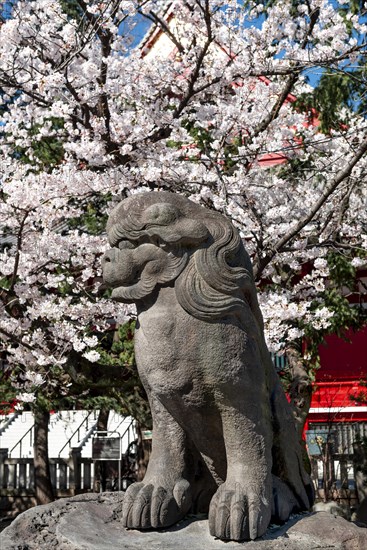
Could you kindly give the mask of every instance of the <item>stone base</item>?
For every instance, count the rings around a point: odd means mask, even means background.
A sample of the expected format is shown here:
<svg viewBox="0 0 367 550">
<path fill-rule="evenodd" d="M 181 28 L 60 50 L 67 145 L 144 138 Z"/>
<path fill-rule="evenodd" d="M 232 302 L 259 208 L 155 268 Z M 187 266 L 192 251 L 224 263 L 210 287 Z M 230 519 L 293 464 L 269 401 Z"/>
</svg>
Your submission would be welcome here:
<svg viewBox="0 0 367 550">
<path fill-rule="evenodd" d="M 209 535 L 207 520 L 197 516 L 186 519 L 170 529 L 162 531 L 144 531 L 128 530 L 122 527 L 119 521 L 123 493 L 105 493 L 101 494 L 85 494 L 66 499 L 62 499 L 50 504 L 33 508 L 23 513 L 0 534 L 0 550 L 7 550 L 121 550 L 140 550 L 145 547 L 154 550 L 231 550 L 244 548 L 246 550 L 310 550 L 314 549 L 367 550 L 367 530 L 330 513 L 324 512 L 294 516 L 285 526 L 270 526 L 266 535 L 255 541 L 238 543 L 221 541 Z"/>
</svg>

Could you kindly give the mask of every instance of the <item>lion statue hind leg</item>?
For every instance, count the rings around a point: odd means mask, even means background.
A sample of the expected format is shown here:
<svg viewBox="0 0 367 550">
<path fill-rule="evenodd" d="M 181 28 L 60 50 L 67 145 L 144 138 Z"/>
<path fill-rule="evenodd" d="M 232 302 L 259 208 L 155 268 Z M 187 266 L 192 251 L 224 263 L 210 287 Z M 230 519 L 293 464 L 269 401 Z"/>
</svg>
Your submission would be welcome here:
<svg viewBox="0 0 367 550">
<path fill-rule="evenodd" d="M 272 393 L 271 404 L 273 419 L 273 446 L 272 450 L 273 464 L 272 470 L 273 478 L 273 504 L 275 517 L 282 521 L 286 521 L 286 509 L 289 509 L 288 517 L 294 511 L 301 511 L 310 509 L 314 500 L 314 488 L 310 477 L 304 467 L 300 444 L 292 415 L 283 390 L 275 372 L 274 373 L 275 386 Z"/>
</svg>

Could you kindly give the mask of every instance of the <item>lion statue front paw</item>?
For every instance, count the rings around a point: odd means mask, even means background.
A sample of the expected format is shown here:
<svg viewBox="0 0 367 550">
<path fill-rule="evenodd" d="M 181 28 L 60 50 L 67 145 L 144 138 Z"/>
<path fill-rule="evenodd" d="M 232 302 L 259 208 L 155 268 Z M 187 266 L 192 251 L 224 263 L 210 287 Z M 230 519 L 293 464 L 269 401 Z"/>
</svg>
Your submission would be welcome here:
<svg viewBox="0 0 367 550">
<path fill-rule="evenodd" d="M 270 514 L 269 503 L 258 492 L 252 491 L 249 487 L 245 487 L 239 483 L 233 483 L 225 482 L 218 489 L 211 502 L 209 512 L 209 527 L 211 535 L 223 540 L 234 540 L 238 541 L 245 540 L 256 539 L 264 534 L 270 521 Z"/>
<path fill-rule="evenodd" d="M 183 479 L 179 479 L 170 488 L 170 484 L 164 481 L 154 483 L 144 482 L 135 483 L 129 487 L 125 495 L 122 512 L 122 522 L 124 527 L 140 529 L 157 528 L 169 527 L 184 517 L 189 510 L 192 503 L 190 483 Z"/>
</svg>

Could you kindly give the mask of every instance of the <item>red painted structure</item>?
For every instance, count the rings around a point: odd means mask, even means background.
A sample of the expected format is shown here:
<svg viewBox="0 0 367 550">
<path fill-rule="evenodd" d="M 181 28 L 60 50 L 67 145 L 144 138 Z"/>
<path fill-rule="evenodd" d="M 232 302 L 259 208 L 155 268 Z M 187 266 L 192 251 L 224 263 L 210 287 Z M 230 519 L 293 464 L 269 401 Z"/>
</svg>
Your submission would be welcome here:
<svg viewBox="0 0 367 550">
<path fill-rule="evenodd" d="M 313 394 L 310 413 L 308 421 L 312 423 L 349 422 L 367 422 L 367 387 L 362 383 L 367 381 L 367 326 L 356 332 L 349 330 L 346 334 L 348 341 L 333 335 L 327 336 L 325 344 L 319 347 L 321 367 L 316 376 L 315 393 Z M 356 396 L 365 398 L 365 403 L 355 399 Z"/>
</svg>

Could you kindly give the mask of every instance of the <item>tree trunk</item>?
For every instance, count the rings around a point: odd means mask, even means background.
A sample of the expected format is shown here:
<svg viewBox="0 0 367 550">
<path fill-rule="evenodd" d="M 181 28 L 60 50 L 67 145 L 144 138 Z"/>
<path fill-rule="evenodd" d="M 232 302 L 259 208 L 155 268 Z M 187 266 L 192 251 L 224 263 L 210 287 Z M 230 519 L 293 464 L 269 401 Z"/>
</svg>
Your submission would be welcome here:
<svg viewBox="0 0 367 550">
<path fill-rule="evenodd" d="M 311 465 L 303 435 L 305 425 L 311 405 L 312 393 L 312 382 L 307 371 L 306 366 L 299 350 L 289 347 L 286 352 L 291 374 L 292 381 L 288 391 L 295 421 L 298 437 L 301 447 L 304 468 L 311 475 Z"/>
<path fill-rule="evenodd" d="M 366 443 L 360 440 L 353 443 L 353 454 L 354 474 L 356 485 L 356 487 L 359 503 L 360 504 L 365 501 L 367 502 L 367 452 Z"/>
<path fill-rule="evenodd" d="M 106 462 L 97 460 L 95 463 L 93 487 L 94 492 L 106 491 Z M 97 432 L 107 432 L 109 415 L 110 410 L 106 409 L 101 409 L 98 416 L 97 425 Z"/>
<path fill-rule="evenodd" d="M 151 452 L 152 446 L 152 438 L 147 438 L 145 434 L 144 434 L 147 430 L 137 422 L 136 428 L 138 436 L 137 451 L 137 480 L 140 481 L 144 478 L 147 468 Z"/>
<path fill-rule="evenodd" d="M 311 404 L 312 394 L 312 383 L 300 352 L 294 348 L 287 348 L 286 353 L 290 369 L 292 382 L 289 388 L 289 392 L 290 401 L 293 411 L 297 429 L 299 440 L 302 440 L 303 432 Z"/>
<path fill-rule="evenodd" d="M 35 423 L 34 426 L 34 469 L 35 491 L 36 500 L 38 505 L 49 503 L 55 500 L 54 493 L 51 481 L 49 460 L 48 451 L 48 431 L 50 412 L 40 409 L 33 410 Z"/>
</svg>

